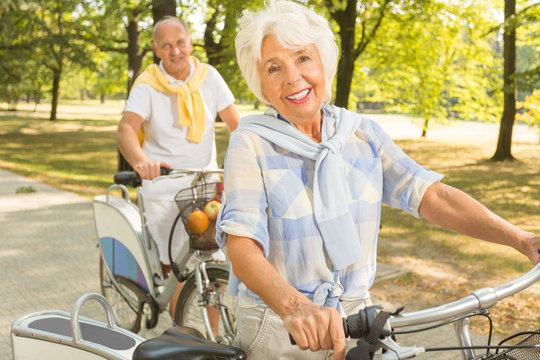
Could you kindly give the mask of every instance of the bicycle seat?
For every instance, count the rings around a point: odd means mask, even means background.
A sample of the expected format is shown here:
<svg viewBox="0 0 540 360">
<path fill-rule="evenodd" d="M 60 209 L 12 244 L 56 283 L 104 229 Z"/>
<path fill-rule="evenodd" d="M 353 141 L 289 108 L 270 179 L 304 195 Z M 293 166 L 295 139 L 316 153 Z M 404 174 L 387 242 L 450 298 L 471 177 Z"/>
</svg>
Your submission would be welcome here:
<svg viewBox="0 0 540 360">
<path fill-rule="evenodd" d="M 132 360 L 174 360 L 178 359 L 187 360 L 213 360 L 217 359 L 230 360 L 244 360 L 248 357 L 242 349 L 231 346 L 214 343 L 206 340 L 200 332 L 192 328 L 180 326 L 168 328 L 162 335 L 155 338 L 149 339 L 138 345 L 133 354 Z"/>
</svg>

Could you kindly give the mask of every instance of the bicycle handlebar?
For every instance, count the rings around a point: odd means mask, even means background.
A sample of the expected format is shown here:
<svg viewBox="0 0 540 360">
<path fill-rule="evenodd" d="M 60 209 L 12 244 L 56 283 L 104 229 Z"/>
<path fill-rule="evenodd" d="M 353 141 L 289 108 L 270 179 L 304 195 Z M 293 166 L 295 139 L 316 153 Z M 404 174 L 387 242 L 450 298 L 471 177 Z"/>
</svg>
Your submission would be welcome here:
<svg viewBox="0 0 540 360">
<path fill-rule="evenodd" d="M 468 296 L 450 303 L 431 308 L 408 313 L 402 313 L 390 317 L 391 328 L 395 328 L 404 327 L 442 321 L 454 317 L 487 310 L 494 306 L 499 301 L 509 296 L 517 293 L 529 287 L 540 279 L 540 262 L 526 273 L 515 279 L 493 288 L 486 288 L 478 289 Z"/>
<path fill-rule="evenodd" d="M 496 305 L 498 301 L 526 289 L 540 279 L 540 263 L 518 278 L 493 288 L 484 288 L 474 291 L 471 295 L 450 303 L 431 308 L 409 313 L 401 313 L 402 308 L 391 314 L 387 312 L 381 311 L 382 307 L 376 305 L 365 308 L 343 319 L 343 324 L 346 337 L 360 340 L 355 347 L 348 352 L 347 359 L 370 358 L 365 356 L 374 353 L 382 346 L 396 355 L 392 357 L 384 357 L 390 359 L 408 359 L 426 350 L 422 348 L 410 348 L 402 347 L 388 336 L 395 333 L 393 329 L 407 326 L 422 325 L 479 314 Z M 290 334 L 291 345 L 296 343 Z M 455 348 L 467 350 L 467 346 Z"/>
<path fill-rule="evenodd" d="M 160 175 L 151 181 L 158 181 L 164 178 L 169 177 L 181 177 L 194 174 L 206 174 L 223 173 L 223 169 L 215 169 L 211 170 L 207 169 L 173 169 L 162 167 L 160 169 Z M 139 175 L 136 171 L 122 171 L 114 174 L 114 183 L 120 185 L 128 185 L 134 187 L 138 187 L 142 185 L 142 180 Z"/>
</svg>

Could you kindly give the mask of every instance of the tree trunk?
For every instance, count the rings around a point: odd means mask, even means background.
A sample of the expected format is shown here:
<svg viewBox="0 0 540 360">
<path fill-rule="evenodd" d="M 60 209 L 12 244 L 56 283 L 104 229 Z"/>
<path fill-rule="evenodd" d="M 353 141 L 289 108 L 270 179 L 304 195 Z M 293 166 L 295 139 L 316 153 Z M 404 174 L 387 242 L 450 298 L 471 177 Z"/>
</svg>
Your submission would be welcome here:
<svg viewBox="0 0 540 360">
<path fill-rule="evenodd" d="M 162 18 L 167 15 L 172 16 L 176 16 L 176 0 L 152 0 L 152 9 L 153 23 L 155 24 Z M 154 63 L 159 63 L 160 59 L 154 53 Z"/>
<path fill-rule="evenodd" d="M 356 8 L 357 4 L 356 0 L 349 0 L 345 10 L 338 13 L 334 13 L 334 17 L 340 27 L 339 34 L 341 41 L 341 56 L 338 64 L 336 94 L 335 92 L 334 102 L 336 106 L 347 108 L 356 59 L 358 55 L 355 54 L 355 43 L 356 21 L 357 13 Z"/>
<path fill-rule="evenodd" d="M 167 15 L 172 16 L 176 16 L 176 0 L 152 0 L 152 13 L 154 24 L 158 22 L 162 18 Z"/>
<path fill-rule="evenodd" d="M 348 108 L 348 103 L 350 92 L 353 75 L 355 66 L 355 59 L 348 47 L 342 47 L 342 54 L 338 64 L 336 93 L 334 102 L 336 106 L 346 108 Z M 354 42 L 354 33 L 352 36 Z M 341 40 L 344 40 L 343 36 Z"/>
<path fill-rule="evenodd" d="M 57 112 L 59 93 L 59 87 L 61 75 L 61 70 L 59 69 L 54 69 L 53 72 L 53 78 L 52 99 L 51 106 L 50 121 L 55 121 L 57 118 Z"/>
<path fill-rule="evenodd" d="M 135 79 L 141 71 L 142 64 L 142 60 L 139 55 L 139 28 L 138 30 L 139 12 L 134 11 L 128 25 L 127 32 L 128 30 L 128 44 L 127 48 L 128 62 L 128 74 L 127 93 L 128 95 Z"/>
<path fill-rule="evenodd" d="M 424 138 L 427 136 L 427 132 L 430 120 L 429 118 L 425 118 L 424 123 L 422 130 L 422 132 L 421 137 Z"/>
<path fill-rule="evenodd" d="M 496 151 L 491 160 L 497 161 L 514 160 L 511 151 L 513 127 L 516 113 L 516 85 L 514 77 L 516 66 L 516 34 L 514 25 L 510 25 L 511 20 L 515 13 L 516 4 L 515 0 L 505 0 L 505 22 L 503 39 L 504 43 L 504 107 L 500 125 L 498 142 Z"/>
<path fill-rule="evenodd" d="M 217 68 L 218 68 L 222 61 L 223 48 L 222 44 L 216 42 L 213 35 L 216 30 L 217 19 L 219 15 L 219 8 L 216 7 L 215 11 L 210 18 L 206 23 L 204 34 L 204 46 L 207 56 L 209 64 Z"/>
</svg>

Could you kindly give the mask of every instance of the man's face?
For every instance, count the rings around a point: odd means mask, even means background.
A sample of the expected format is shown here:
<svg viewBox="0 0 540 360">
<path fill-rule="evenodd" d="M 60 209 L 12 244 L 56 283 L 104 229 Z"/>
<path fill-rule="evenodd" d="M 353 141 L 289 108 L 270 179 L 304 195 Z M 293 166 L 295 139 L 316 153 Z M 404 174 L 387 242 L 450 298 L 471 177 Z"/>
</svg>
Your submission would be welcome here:
<svg viewBox="0 0 540 360">
<path fill-rule="evenodd" d="M 160 24 L 156 30 L 155 35 L 155 40 L 153 43 L 153 49 L 157 57 L 162 60 L 164 67 L 168 74 L 179 80 L 185 80 L 190 72 L 189 58 L 193 48 L 193 44 L 190 35 L 180 23 L 173 21 L 167 21 Z"/>
</svg>

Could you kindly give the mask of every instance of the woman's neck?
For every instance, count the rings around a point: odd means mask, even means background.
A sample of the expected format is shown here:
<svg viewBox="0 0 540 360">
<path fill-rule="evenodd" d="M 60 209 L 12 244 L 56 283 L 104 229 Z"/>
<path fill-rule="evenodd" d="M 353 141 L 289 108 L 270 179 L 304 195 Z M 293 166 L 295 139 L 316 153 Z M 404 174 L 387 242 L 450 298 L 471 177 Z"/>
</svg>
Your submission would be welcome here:
<svg viewBox="0 0 540 360">
<path fill-rule="evenodd" d="M 322 109 L 321 112 L 315 117 L 311 119 L 304 121 L 290 121 L 295 127 L 309 138 L 313 140 L 314 142 L 319 143 L 322 141 Z"/>
<path fill-rule="evenodd" d="M 296 128 L 304 134 L 309 138 L 318 143 L 322 141 L 321 127 L 322 123 L 322 117 L 318 122 L 314 122 L 299 124 L 294 124 Z"/>
</svg>

